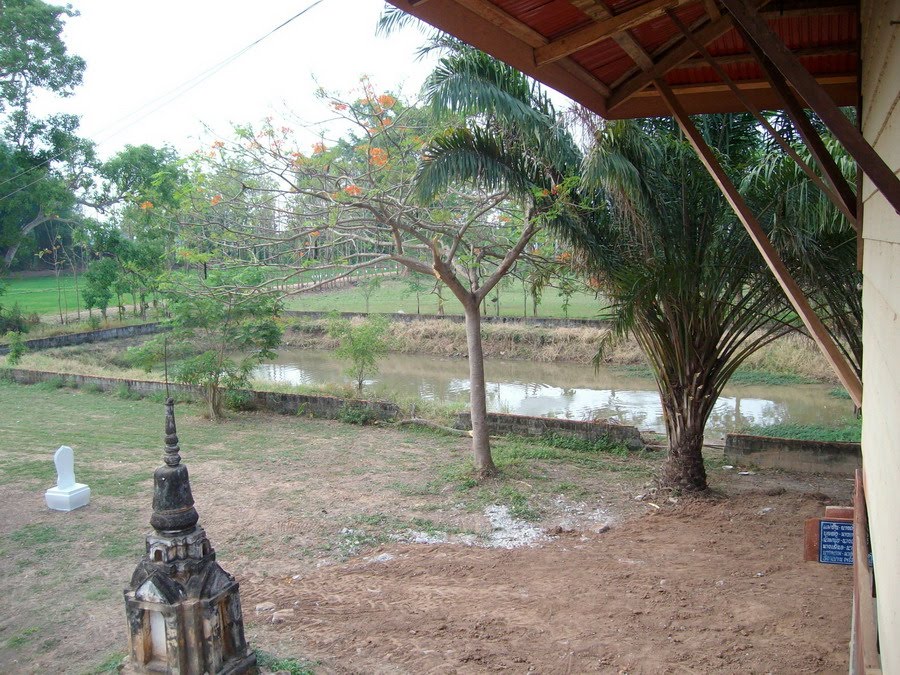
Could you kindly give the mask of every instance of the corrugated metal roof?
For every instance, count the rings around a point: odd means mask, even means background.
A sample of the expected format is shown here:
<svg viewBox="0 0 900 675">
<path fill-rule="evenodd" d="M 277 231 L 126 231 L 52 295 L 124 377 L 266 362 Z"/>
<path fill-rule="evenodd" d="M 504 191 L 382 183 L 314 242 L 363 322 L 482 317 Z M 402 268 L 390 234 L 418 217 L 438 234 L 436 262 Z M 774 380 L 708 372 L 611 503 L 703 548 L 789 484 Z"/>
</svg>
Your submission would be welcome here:
<svg viewBox="0 0 900 675">
<path fill-rule="evenodd" d="M 708 14 L 707 3 L 702 0 L 674 0 L 664 5 L 655 0 L 431 0 L 402 7 L 495 55 L 604 114 L 611 112 L 613 117 L 665 113 L 665 106 L 648 100 L 654 92 L 643 90 L 640 102 L 625 102 L 650 83 L 640 67 L 647 57 L 657 63 L 673 50 L 679 56 L 667 58 L 664 77 L 670 84 L 691 88 L 708 85 L 703 95 L 697 97 L 697 110 L 708 106 L 712 100 L 716 109 L 740 108 L 739 102 L 727 91 L 710 100 L 710 92 L 719 92 L 720 77 L 690 50 L 678 26 L 664 12 L 673 12 L 683 24 L 696 31 L 717 21 L 725 31 L 705 46 L 714 57 L 729 57 L 720 64 L 734 81 L 748 83 L 760 105 L 770 105 L 777 100 L 772 93 L 759 93 L 762 74 L 737 31 L 727 28 L 727 12 L 719 5 L 722 20 Z M 770 26 L 813 75 L 831 78 L 826 87 L 842 106 L 854 103 L 858 56 L 853 47 L 858 37 L 858 0 L 776 0 L 763 15 Z M 629 13 L 628 35 L 580 42 L 588 27 L 602 20 L 604 9 L 614 17 Z M 639 9 L 647 8 L 647 17 L 641 17 Z M 636 53 L 636 45 L 646 56 Z M 401 0 L 388 0 L 400 6 Z"/>
</svg>

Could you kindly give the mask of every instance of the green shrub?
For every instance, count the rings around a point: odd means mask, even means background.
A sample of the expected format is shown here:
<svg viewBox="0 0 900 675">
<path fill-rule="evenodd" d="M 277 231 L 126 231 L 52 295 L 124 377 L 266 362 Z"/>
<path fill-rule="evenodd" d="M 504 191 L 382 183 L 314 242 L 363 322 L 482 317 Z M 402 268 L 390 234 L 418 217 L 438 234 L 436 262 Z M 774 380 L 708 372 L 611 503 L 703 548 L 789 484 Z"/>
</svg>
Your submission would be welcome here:
<svg viewBox="0 0 900 675">
<path fill-rule="evenodd" d="M 12 366 L 18 365 L 27 350 L 27 349 L 22 339 L 22 333 L 18 331 L 13 331 L 6 334 L 9 341 L 9 351 L 7 355 L 7 363 Z"/>
<path fill-rule="evenodd" d="M 378 419 L 377 414 L 369 408 L 362 406 L 345 404 L 339 411 L 337 415 L 337 420 L 350 424 L 365 425 L 370 424 Z"/>
<path fill-rule="evenodd" d="M 258 666 L 272 672 L 286 672 L 290 675 L 314 675 L 314 671 L 311 668 L 311 663 L 291 658 L 279 658 L 261 650 L 255 650 L 256 652 Z"/>
<path fill-rule="evenodd" d="M 28 332 L 29 328 L 29 323 L 19 307 L 17 302 L 8 310 L 0 309 L 0 334 L 11 332 L 18 333 Z"/>
<path fill-rule="evenodd" d="M 253 395 L 249 392 L 245 390 L 227 390 L 224 396 L 226 408 L 236 411 L 247 411 L 255 409 L 255 400 Z"/>
</svg>

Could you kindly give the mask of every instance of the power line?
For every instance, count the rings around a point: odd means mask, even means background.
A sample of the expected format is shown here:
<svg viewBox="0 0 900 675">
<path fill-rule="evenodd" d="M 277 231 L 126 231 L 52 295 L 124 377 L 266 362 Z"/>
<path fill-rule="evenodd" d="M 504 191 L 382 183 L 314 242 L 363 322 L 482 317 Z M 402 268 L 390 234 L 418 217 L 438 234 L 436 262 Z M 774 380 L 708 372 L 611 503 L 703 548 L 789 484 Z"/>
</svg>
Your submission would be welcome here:
<svg viewBox="0 0 900 675">
<path fill-rule="evenodd" d="M 223 60 L 172 89 L 154 98 L 111 124 L 105 130 L 98 131 L 97 138 L 107 134 L 107 138 L 127 129 L 146 118 L 198 86 L 265 40 L 314 8 L 326 0 L 316 0 L 260 37 Z M 24 175 L 40 168 L 61 157 L 64 153 L 60 152 L 53 156 L 49 157 L 39 164 L 18 173 L 0 182 L 3 185 Z M 42 175 L 33 181 L 1 197 L 0 201 L 7 199 L 41 181 L 46 177 Z"/>
</svg>

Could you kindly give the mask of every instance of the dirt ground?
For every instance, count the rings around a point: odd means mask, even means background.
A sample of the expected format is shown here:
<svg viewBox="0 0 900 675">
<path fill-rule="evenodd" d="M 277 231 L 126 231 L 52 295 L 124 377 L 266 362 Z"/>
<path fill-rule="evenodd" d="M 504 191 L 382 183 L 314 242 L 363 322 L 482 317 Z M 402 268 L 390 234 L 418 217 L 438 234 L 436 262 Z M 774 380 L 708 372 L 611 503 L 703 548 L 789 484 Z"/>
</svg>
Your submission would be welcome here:
<svg viewBox="0 0 900 675">
<path fill-rule="evenodd" d="M 494 445 L 505 478 L 480 486 L 465 479 L 466 440 L 404 429 L 359 427 L 338 422 L 243 414 L 223 426 L 201 419 L 197 407 L 180 407 L 179 430 L 201 519 L 225 569 L 239 578 L 248 638 L 255 649 L 305 663 L 316 673 L 583 673 L 841 673 L 847 670 L 850 600 L 850 569 L 802 562 L 803 520 L 822 513 L 826 503 L 850 503 L 850 480 L 759 471 L 744 477 L 710 459 L 713 497 L 669 499 L 649 488 L 660 456 L 592 456 L 501 438 Z M 113 673 L 127 641 L 121 592 L 141 554 L 149 514 L 152 470 L 161 462 L 161 405 L 88 393 L 1 385 L 0 396 L 0 673 Z M 52 474 L 41 458 L 61 435 L 70 438 L 94 492 L 91 506 L 67 515 L 47 511 L 42 496 Z M 274 610 L 294 610 L 281 623 L 272 622 Z"/>
<path fill-rule="evenodd" d="M 319 661 L 321 673 L 472 673 L 497 671 L 551 673 L 841 673 L 847 670 L 850 570 L 802 562 L 802 519 L 822 512 L 823 493 L 791 490 L 774 495 L 788 479 L 763 477 L 743 479 L 728 499 L 696 500 L 651 511 L 600 534 L 589 531 L 564 532 L 542 545 L 512 550 L 453 546 L 389 546 L 339 565 L 261 583 L 253 578 L 244 583 L 243 597 L 254 635 Z M 253 617 L 255 605 L 267 602 L 294 610 L 294 616 L 275 626 L 264 622 L 266 611 Z"/>
</svg>

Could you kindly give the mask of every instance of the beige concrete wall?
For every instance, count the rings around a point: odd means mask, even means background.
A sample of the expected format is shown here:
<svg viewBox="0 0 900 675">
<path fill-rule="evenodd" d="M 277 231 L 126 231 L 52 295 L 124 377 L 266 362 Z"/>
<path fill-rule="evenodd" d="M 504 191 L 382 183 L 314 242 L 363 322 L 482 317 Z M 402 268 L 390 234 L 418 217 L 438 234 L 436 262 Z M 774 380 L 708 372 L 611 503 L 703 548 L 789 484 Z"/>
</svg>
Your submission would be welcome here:
<svg viewBox="0 0 900 675">
<path fill-rule="evenodd" d="M 883 673 L 900 673 L 900 510 L 900 321 L 900 217 L 867 179 L 863 186 L 864 283 L 863 288 L 864 322 L 864 389 L 862 447 L 877 591 L 877 604 Z M 900 0 L 862 0 L 863 108 L 862 122 L 864 135 L 895 172 L 900 168 L 900 26 L 891 26 L 889 21 L 900 19 Z"/>
</svg>

